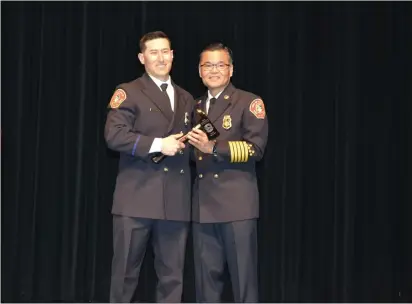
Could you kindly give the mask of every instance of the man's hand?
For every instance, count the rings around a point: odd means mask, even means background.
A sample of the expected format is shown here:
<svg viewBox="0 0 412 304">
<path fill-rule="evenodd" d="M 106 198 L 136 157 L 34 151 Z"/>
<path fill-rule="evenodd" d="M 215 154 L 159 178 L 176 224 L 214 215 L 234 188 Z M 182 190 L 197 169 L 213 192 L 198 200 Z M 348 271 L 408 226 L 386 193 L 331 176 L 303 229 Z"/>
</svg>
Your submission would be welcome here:
<svg viewBox="0 0 412 304">
<path fill-rule="evenodd" d="M 199 150 L 204 153 L 212 154 L 213 152 L 214 141 L 209 141 L 209 140 L 206 134 L 202 131 L 198 129 L 193 129 L 192 131 L 188 133 L 189 144 L 190 143 L 191 144 Z"/>
<path fill-rule="evenodd" d="M 185 147 L 184 143 L 181 142 L 177 140 L 177 139 L 183 135 L 182 133 L 177 133 L 179 134 L 174 134 L 162 139 L 161 152 L 166 155 L 170 156 L 174 156 L 177 152 Z"/>
</svg>

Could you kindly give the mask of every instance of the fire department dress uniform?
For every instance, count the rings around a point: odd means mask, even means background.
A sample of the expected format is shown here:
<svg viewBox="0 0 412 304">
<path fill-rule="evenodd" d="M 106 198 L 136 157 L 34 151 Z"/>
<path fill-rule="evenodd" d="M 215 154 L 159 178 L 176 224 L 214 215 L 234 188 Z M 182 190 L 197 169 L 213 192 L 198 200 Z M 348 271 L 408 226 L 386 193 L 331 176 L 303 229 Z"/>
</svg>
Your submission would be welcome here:
<svg viewBox="0 0 412 304">
<path fill-rule="evenodd" d="M 230 275 L 235 302 L 258 302 L 257 269 L 257 250 L 256 221 L 259 216 L 259 197 L 255 167 L 255 163 L 261 159 L 264 153 L 268 134 L 268 124 L 264 104 L 261 98 L 251 93 L 236 88 L 230 83 L 218 97 L 208 116 L 220 133 L 217 139 L 213 154 L 205 154 L 197 150 L 195 154 L 197 174 L 193 190 L 192 209 L 193 231 L 196 279 L 197 302 L 219 302 L 223 284 L 219 279 L 227 262 Z M 197 106 L 205 110 L 205 105 L 208 98 L 207 95 L 197 100 Z"/>
<path fill-rule="evenodd" d="M 108 147 L 121 153 L 112 209 L 113 217 L 113 238 L 114 254 L 112 264 L 112 273 L 110 302 L 130 302 L 135 290 L 149 235 L 152 233 L 152 242 L 155 254 L 155 267 L 159 280 L 156 297 L 158 302 L 180 302 L 183 283 L 183 270 L 185 249 L 191 213 L 191 203 L 189 153 L 190 145 L 174 156 L 169 156 L 157 165 L 150 160 L 154 153 L 148 153 L 155 138 L 163 138 L 176 133 L 190 131 L 191 125 L 189 118 L 193 110 L 194 101 L 190 94 L 172 82 L 174 90 L 174 111 L 172 110 L 170 100 L 149 75 L 145 74 L 133 81 L 119 85 L 116 89 L 111 100 L 105 128 L 105 137 Z"/>
</svg>

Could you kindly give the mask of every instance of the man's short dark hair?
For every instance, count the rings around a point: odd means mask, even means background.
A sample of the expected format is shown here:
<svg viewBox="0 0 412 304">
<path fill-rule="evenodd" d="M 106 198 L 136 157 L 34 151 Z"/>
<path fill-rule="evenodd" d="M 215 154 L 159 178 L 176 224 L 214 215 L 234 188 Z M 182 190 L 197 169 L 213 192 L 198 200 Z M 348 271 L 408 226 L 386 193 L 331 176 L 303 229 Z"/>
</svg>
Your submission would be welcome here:
<svg viewBox="0 0 412 304">
<path fill-rule="evenodd" d="M 210 44 L 204 48 L 200 54 L 200 56 L 199 60 L 200 60 L 203 53 L 207 51 L 216 51 L 223 50 L 227 52 L 229 56 L 229 63 L 232 64 L 233 64 L 233 54 L 230 48 L 226 46 L 223 43 L 218 42 Z"/>
<path fill-rule="evenodd" d="M 167 39 L 169 41 L 169 45 L 171 49 L 171 42 L 169 38 L 164 32 L 160 31 L 154 31 L 152 32 L 146 33 L 140 40 L 139 46 L 140 48 L 140 52 L 142 53 L 145 51 L 146 47 L 146 42 L 149 41 L 161 38 Z"/>
</svg>

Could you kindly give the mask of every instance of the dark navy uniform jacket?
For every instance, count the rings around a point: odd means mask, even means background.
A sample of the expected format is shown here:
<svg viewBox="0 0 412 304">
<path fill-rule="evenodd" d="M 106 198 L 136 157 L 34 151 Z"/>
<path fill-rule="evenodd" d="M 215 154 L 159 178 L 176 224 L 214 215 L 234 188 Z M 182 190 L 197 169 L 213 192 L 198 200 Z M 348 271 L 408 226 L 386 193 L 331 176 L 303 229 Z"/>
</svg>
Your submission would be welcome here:
<svg viewBox="0 0 412 304">
<path fill-rule="evenodd" d="M 142 77 L 128 83 L 121 84 L 117 87 L 110 103 L 104 134 L 109 149 L 120 152 L 120 157 L 112 210 L 113 214 L 135 217 L 186 221 L 190 221 L 190 213 L 191 209 L 190 200 L 191 193 L 189 160 L 190 156 L 188 143 L 184 150 L 174 156 L 169 156 L 159 164 L 155 164 L 150 160 L 153 153 L 148 154 L 155 137 L 161 138 L 180 132 L 187 133 L 190 129 L 192 124 L 189 120 L 192 112 L 194 103 L 193 98 L 189 93 L 172 82 L 175 92 L 174 113 L 170 106 L 170 101 L 148 75 L 144 73 Z"/>
<path fill-rule="evenodd" d="M 195 158 L 197 175 L 195 181 L 193 193 L 192 214 L 193 221 L 203 223 L 218 223 L 257 218 L 259 214 L 259 197 L 255 167 L 255 163 L 262 158 L 266 146 L 268 134 L 268 123 L 263 102 L 260 97 L 251 93 L 238 89 L 230 83 L 221 94 L 220 94 L 208 116 L 221 135 L 216 140 L 216 155 L 205 154 L 196 149 Z M 207 94 L 197 100 L 197 106 L 204 110 Z"/>
</svg>

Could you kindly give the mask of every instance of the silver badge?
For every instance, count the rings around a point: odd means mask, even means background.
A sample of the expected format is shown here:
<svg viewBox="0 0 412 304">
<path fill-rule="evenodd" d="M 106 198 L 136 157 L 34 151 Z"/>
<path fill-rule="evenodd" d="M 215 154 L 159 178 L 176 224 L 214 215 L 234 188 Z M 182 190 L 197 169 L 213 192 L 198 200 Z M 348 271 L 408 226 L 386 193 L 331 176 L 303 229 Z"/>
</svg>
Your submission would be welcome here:
<svg viewBox="0 0 412 304">
<path fill-rule="evenodd" d="M 187 126 L 189 122 L 189 116 L 188 112 L 185 112 L 185 116 L 184 121 L 185 125 Z"/>
</svg>

